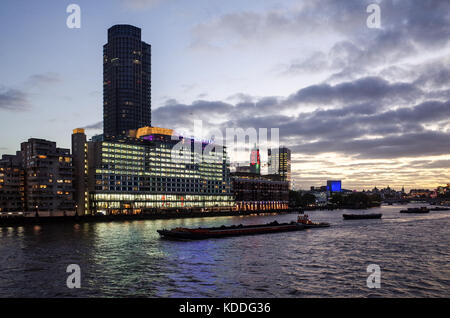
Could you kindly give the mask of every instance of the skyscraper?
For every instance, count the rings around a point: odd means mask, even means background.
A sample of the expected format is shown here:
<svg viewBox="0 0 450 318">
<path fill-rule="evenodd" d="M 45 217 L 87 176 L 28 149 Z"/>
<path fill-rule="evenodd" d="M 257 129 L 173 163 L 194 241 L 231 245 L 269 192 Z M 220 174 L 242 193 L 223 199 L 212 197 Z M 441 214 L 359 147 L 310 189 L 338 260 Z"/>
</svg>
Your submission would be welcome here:
<svg viewBox="0 0 450 318">
<path fill-rule="evenodd" d="M 290 190 L 292 188 L 291 179 L 291 150 L 285 147 L 279 147 L 281 148 L 268 149 L 269 173 L 269 174 L 273 174 L 280 175 L 284 181 L 288 181 Z"/>
<path fill-rule="evenodd" d="M 129 130 L 136 129 L 146 126 L 151 126 L 151 46 L 141 40 L 141 29 L 137 27 L 129 25 L 115 25 L 108 30 L 108 43 L 104 45 L 104 84 L 104 136 L 119 136 L 126 135 Z"/>
<path fill-rule="evenodd" d="M 255 174 L 259 174 L 261 173 L 261 169 L 260 152 L 258 147 L 257 149 L 256 143 L 254 147 L 251 151 L 250 162 L 250 172 Z"/>
</svg>

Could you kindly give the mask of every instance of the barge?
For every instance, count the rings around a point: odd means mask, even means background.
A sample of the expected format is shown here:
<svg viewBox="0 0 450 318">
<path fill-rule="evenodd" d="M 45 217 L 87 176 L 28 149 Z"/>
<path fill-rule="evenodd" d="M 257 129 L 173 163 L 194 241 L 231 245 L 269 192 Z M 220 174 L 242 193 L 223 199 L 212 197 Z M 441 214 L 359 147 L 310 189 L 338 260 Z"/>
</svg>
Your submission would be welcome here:
<svg viewBox="0 0 450 318">
<path fill-rule="evenodd" d="M 166 239 L 187 240 L 197 240 L 215 238 L 221 238 L 235 236 L 253 235 L 283 232 L 298 231 L 310 228 L 329 227 L 329 223 L 313 223 L 306 217 L 299 216 L 297 222 L 283 223 L 279 223 L 276 221 L 270 223 L 258 225 L 241 225 L 224 226 L 208 228 L 196 228 L 198 229 L 182 228 L 178 227 L 170 230 L 165 229 L 157 230 L 161 237 Z"/>
<path fill-rule="evenodd" d="M 446 211 L 450 210 L 450 208 L 446 207 L 434 207 L 436 208 L 431 208 L 430 211 Z"/>
<path fill-rule="evenodd" d="M 169 230 L 164 229 L 156 231 L 164 238 L 175 239 L 188 239 L 192 240 L 214 238 L 220 238 L 232 236 L 236 236 L 260 234 L 303 230 L 304 226 L 295 222 L 287 223 L 279 223 L 275 221 L 271 223 L 260 225 L 251 225 L 245 226 L 241 224 L 237 225 L 206 228 L 191 229 L 187 228 L 176 228 Z"/>
<path fill-rule="evenodd" d="M 406 210 L 401 210 L 400 213 L 429 213 L 430 211 L 431 210 L 426 207 L 422 207 L 418 208 L 409 208 Z"/>
<path fill-rule="evenodd" d="M 382 214 L 380 213 L 376 214 L 343 214 L 344 221 L 345 220 L 351 220 L 368 219 L 380 219 L 382 218 Z"/>
</svg>

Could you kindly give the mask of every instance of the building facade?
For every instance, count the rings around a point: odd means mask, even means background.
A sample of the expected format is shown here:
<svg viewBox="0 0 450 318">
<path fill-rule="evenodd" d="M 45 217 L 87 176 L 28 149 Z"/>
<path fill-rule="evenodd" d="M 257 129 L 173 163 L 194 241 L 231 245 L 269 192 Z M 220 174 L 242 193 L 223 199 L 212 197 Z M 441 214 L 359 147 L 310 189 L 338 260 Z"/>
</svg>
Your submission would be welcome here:
<svg viewBox="0 0 450 318">
<path fill-rule="evenodd" d="M 263 210 L 279 210 L 288 209 L 289 199 L 289 186 L 287 181 L 283 181 L 278 175 L 264 176 L 252 173 L 236 172 L 232 174 L 232 187 L 236 202 L 237 208 L 242 211 Z"/>
<path fill-rule="evenodd" d="M 129 130 L 136 129 L 146 126 L 151 126 L 151 46 L 141 40 L 141 29 L 130 25 L 115 25 L 108 30 L 108 43 L 104 45 L 103 77 L 104 93 L 104 136 L 123 136 L 127 134 Z"/>
<path fill-rule="evenodd" d="M 231 208 L 235 206 L 231 188 L 230 174 L 225 151 L 210 154 L 206 152 L 208 144 L 181 137 L 173 139 L 171 130 L 154 127 L 144 127 L 134 132 L 134 136 L 118 138 L 105 138 L 104 140 L 87 142 L 88 174 L 87 187 L 88 197 L 78 197 L 77 206 L 88 206 L 84 213 L 94 214 L 98 213 L 107 214 L 133 214 L 148 213 L 168 209 L 192 209 Z M 174 156 L 173 149 L 179 151 L 180 156 Z M 83 163 L 79 161 L 79 172 L 82 168 Z M 83 156 L 74 152 L 74 157 Z M 80 146 L 77 151 L 83 151 Z M 197 146 L 201 152 L 195 150 Z"/>
<path fill-rule="evenodd" d="M 261 174 L 261 164 L 260 151 L 255 145 L 253 149 L 251 150 L 250 159 L 250 172 L 254 174 Z"/>
<path fill-rule="evenodd" d="M 73 178 L 72 157 L 69 149 L 57 148 L 55 142 L 33 138 L 21 144 L 22 167 L 24 172 L 24 211 L 34 211 L 45 214 L 49 216 L 58 215 L 65 212 L 74 211 L 73 188 Z"/>
<path fill-rule="evenodd" d="M 285 147 L 279 147 L 281 148 L 268 149 L 268 155 L 269 175 L 279 175 L 283 181 L 287 181 L 289 184 L 289 189 L 292 189 L 291 170 L 291 150 Z"/>
<path fill-rule="evenodd" d="M 3 155 L 0 161 L 0 213 L 9 212 L 20 212 L 24 211 L 24 172 L 22 168 L 22 160 L 20 152 L 15 155 Z"/>
<path fill-rule="evenodd" d="M 73 184 L 74 192 L 74 199 L 76 203 L 75 207 L 78 215 L 84 215 L 89 208 L 87 204 L 88 200 L 88 191 L 87 187 L 88 181 L 88 154 L 87 149 L 88 147 L 87 140 L 84 129 L 74 129 L 72 136 L 72 158 L 74 173 L 74 180 Z"/>
</svg>

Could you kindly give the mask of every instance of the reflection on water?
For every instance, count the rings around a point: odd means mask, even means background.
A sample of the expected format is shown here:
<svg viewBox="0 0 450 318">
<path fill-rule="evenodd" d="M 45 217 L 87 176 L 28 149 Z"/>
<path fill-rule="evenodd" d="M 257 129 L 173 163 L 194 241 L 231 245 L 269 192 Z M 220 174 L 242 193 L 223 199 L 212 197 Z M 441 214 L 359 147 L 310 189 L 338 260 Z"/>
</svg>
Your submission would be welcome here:
<svg viewBox="0 0 450 318">
<path fill-rule="evenodd" d="M 295 220 L 296 214 L 279 216 L 227 217 L 145 221 L 28 226 L 0 228 L 0 297 L 126 297 L 358 297 L 437 297 L 450 296 L 450 271 L 449 258 L 450 211 L 439 211 L 424 215 L 408 215 L 397 213 L 405 206 L 386 206 L 369 212 L 383 212 L 383 219 L 343 221 L 342 214 L 355 211 L 317 211 L 309 213 L 313 220 L 331 222 L 332 228 L 264 235 L 181 242 L 160 240 L 156 230 L 161 228 L 218 226 L 224 224 L 253 224 L 270 222 L 276 219 L 280 222 Z M 72 291 L 66 287 L 66 267 L 70 264 L 79 264 L 82 271 L 82 289 Z M 381 289 L 366 288 L 366 266 L 373 263 L 381 266 Z"/>
</svg>

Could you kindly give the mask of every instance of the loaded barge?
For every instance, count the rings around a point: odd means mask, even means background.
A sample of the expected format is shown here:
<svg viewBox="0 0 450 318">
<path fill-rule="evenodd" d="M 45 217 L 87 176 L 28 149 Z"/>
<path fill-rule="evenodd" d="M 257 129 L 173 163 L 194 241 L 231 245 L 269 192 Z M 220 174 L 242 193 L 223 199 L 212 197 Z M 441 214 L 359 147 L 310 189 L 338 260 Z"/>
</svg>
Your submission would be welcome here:
<svg viewBox="0 0 450 318">
<path fill-rule="evenodd" d="M 309 220 L 307 216 L 303 217 L 299 216 L 297 222 L 283 223 L 279 223 L 276 221 L 270 223 L 258 225 L 241 225 L 224 226 L 208 228 L 199 228 L 195 229 L 185 228 L 176 228 L 169 230 L 165 229 L 157 231 L 162 238 L 171 239 L 192 240 L 196 240 L 214 238 L 220 238 L 234 236 L 252 235 L 273 233 L 295 231 L 303 230 L 308 228 L 325 227 L 329 227 L 329 223 L 314 223 Z"/>
<path fill-rule="evenodd" d="M 409 208 L 406 210 L 401 210 L 400 213 L 409 213 L 413 214 L 429 213 L 430 211 L 431 210 L 425 207 L 421 207 L 419 208 Z"/>
<path fill-rule="evenodd" d="M 380 219 L 382 218 L 382 214 L 380 213 L 378 214 L 343 214 L 344 221 L 345 220 L 352 220 L 369 219 Z"/>
<path fill-rule="evenodd" d="M 430 211 L 446 211 L 450 210 L 450 208 L 446 207 L 434 207 L 436 208 L 431 208 Z"/>
</svg>

